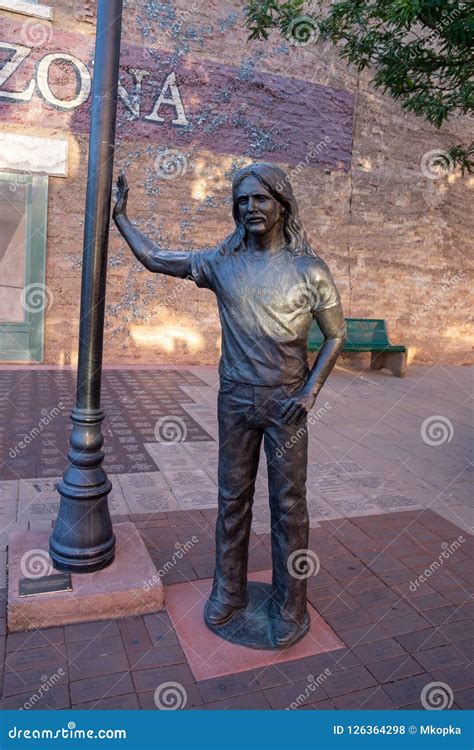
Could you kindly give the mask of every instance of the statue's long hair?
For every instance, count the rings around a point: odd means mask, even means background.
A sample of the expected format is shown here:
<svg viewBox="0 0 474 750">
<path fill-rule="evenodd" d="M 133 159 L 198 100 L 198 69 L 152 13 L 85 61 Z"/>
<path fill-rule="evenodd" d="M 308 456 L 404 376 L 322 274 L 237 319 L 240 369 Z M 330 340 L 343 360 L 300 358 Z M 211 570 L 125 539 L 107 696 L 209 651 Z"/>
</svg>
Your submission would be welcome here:
<svg viewBox="0 0 474 750">
<path fill-rule="evenodd" d="M 240 170 L 235 176 L 232 185 L 233 213 L 236 229 L 223 242 L 221 246 L 221 254 L 235 253 L 245 247 L 245 228 L 241 220 L 237 198 L 237 191 L 243 179 L 252 176 L 258 179 L 275 200 L 277 200 L 284 209 L 283 224 L 283 231 L 288 250 L 295 256 L 304 254 L 318 257 L 316 252 L 311 247 L 299 215 L 298 207 L 288 178 L 284 171 L 275 165 L 270 163 L 261 162 L 248 165 Z"/>
</svg>

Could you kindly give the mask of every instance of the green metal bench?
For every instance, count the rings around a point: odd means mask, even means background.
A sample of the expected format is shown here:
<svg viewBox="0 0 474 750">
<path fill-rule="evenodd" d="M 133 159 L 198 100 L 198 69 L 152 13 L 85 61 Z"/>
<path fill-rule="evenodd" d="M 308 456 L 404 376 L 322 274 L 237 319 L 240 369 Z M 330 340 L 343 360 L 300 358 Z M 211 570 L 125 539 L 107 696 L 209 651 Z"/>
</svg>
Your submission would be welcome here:
<svg viewBox="0 0 474 750">
<path fill-rule="evenodd" d="M 387 367 L 395 376 L 404 377 L 406 361 L 406 347 L 402 345 L 394 345 L 390 343 L 386 324 L 383 319 L 368 319 L 346 318 L 347 330 L 347 340 L 342 352 L 371 352 L 371 369 L 378 370 Z M 316 321 L 313 319 L 308 338 L 308 350 L 314 352 L 320 349 L 324 341 L 324 337 Z"/>
</svg>

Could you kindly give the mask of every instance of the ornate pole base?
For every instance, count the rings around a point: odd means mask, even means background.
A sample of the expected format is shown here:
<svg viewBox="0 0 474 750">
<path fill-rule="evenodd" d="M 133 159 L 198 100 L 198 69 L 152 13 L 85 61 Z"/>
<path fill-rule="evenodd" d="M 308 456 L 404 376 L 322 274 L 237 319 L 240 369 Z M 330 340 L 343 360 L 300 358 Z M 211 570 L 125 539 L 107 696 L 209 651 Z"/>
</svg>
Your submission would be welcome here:
<svg viewBox="0 0 474 750">
<path fill-rule="evenodd" d="M 70 439 L 71 448 L 67 456 L 70 463 L 57 487 L 61 497 L 59 511 L 50 541 L 50 553 L 54 567 L 58 570 L 79 573 L 90 573 L 105 567 L 113 561 L 115 553 L 115 540 L 108 505 L 107 497 L 112 487 L 101 465 L 104 457 L 102 449 L 103 441 L 101 426 L 105 414 L 99 409 L 82 409 L 75 407 L 70 414 L 73 427 Z"/>
</svg>

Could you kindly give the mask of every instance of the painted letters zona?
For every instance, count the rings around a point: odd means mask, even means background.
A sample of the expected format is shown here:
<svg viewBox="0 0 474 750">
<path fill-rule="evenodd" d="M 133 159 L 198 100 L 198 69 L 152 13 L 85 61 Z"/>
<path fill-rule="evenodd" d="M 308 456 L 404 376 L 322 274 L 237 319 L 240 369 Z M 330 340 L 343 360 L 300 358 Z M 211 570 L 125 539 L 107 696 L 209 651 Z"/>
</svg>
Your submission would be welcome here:
<svg viewBox="0 0 474 750">
<path fill-rule="evenodd" d="M 324 166 L 345 170 L 349 168 L 351 153 L 351 139 L 354 99 L 350 93 L 307 81 L 254 71 L 251 76 L 235 67 L 188 56 L 180 58 L 174 69 L 170 69 L 169 52 L 156 50 L 145 58 L 142 47 L 122 44 L 117 132 L 119 137 L 128 140 L 184 149 L 192 148 L 298 165 L 314 144 L 324 141 L 329 145 L 317 153 L 310 166 Z M 0 23 L 0 99 L 3 121 L 34 127 L 41 126 L 80 133 L 88 133 L 93 45 L 91 37 L 57 29 L 42 47 L 29 46 L 21 35 L 21 26 L 3 18 Z M 59 65 L 75 75 L 75 90 L 67 95 L 54 78 Z"/>
<path fill-rule="evenodd" d="M 91 75 L 86 65 L 78 58 L 64 52 L 48 54 L 41 58 L 36 69 L 36 82 L 33 77 L 22 91 L 8 91 L 7 85 L 10 79 L 32 52 L 33 48 L 17 44 L 0 41 L 0 48 L 11 55 L 0 69 L 0 98 L 8 100 L 26 102 L 31 101 L 36 86 L 39 93 L 47 104 L 62 110 L 74 110 L 88 99 L 91 87 Z M 185 126 L 187 122 L 174 71 L 167 76 L 152 110 L 144 119 L 159 122 L 166 121 L 159 114 L 160 107 L 165 104 L 173 106 L 176 110 L 176 115 L 171 123 Z M 49 73 L 51 64 L 62 61 L 74 68 L 77 82 L 76 93 L 73 98 L 64 98 L 54 94 L 49 83 Z M 130 71 L 135 78 L 135 92 L 132 96 L 120 82 L 118 94 L 134 117 L 140 117 L 140 96 L 143 77 L 149 75 L 148 71 L 136 69 Z"/>
</svg>

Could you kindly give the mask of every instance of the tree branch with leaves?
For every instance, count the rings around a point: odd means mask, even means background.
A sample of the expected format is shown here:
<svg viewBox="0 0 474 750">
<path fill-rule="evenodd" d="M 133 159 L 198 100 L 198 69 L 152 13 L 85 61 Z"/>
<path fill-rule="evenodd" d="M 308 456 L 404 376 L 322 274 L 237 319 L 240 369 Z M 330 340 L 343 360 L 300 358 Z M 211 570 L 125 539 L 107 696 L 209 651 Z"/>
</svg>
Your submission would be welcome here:
<svg viewBox="0 0 474 750">
<path fill-rule="evenodd" d="M 425 119 L 438 129 L 448 120 L 456 116 L 474 114 L 474 14 L 470 3 L 453 0 L 343 0 L 329 4 L 322 2 L 308 6 L 305 0 L 289 0 L 283 3 L 276 0 L 249 0 L 246 9 L 246 24 L 249 30 L 249 39 L 267 40 L 271 31 L 276 28 L 290 43 L 302 46 L 314 43 L 318 37 L 334 43 L 341 58 L 356 66 L 359 71 L 369 68 L 374 71 L 372 82 L 374 86 L 400 102 L 403 109 Z M 455 164 L 464 172 L 474 172 L 474 143 L 454 145 L 447 151 L 443 166 Z"/>
</svg>

